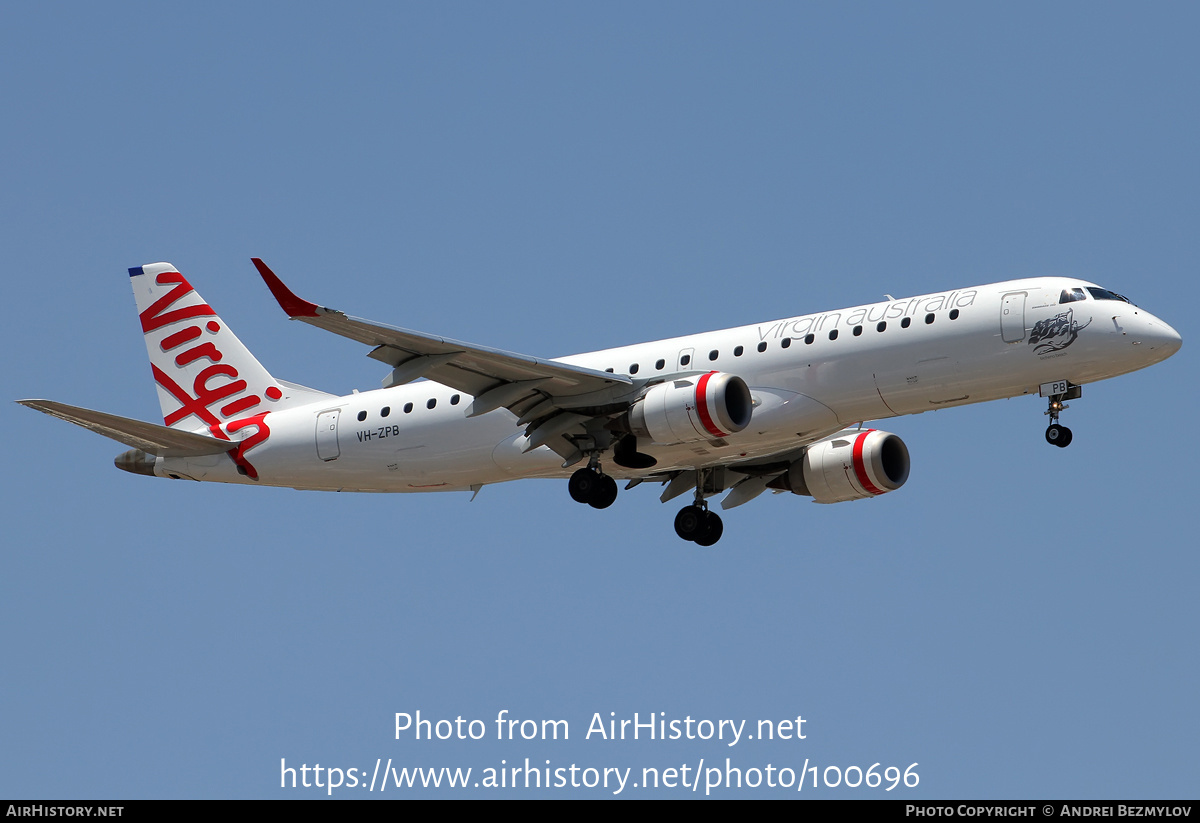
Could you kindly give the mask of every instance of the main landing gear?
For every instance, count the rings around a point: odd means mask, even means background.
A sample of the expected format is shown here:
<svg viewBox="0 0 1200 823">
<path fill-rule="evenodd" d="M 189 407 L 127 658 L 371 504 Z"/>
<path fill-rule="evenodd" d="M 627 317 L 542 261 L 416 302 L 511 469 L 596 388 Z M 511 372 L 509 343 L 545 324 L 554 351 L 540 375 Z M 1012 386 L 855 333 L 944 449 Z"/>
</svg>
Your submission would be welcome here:
<svg viewBox="0 0 1200 823">
<path fill-rule="evenodd" d="M 613 478 L 601 472 L 597 461 L 587 467 L 575 471 L 569 480 L 568 489 L 571 497 L 577 502 L 587 504 L 597 509 L 603 509 L 612 505 L 616 500 L 618 493 L 617 484 Z"/>
<path fill-rule="evenodd" d="M 674 520 L 674 525 L 677 535 L 683 539 L 705 547 L 714 545 L 723 534 L 723 524 L 721 518 L 715 513 L 709 510 L 704 497 L 705 471 L 699 470 L 695 492 L 695 502 L 679 511 Z"/>
<path fill-rule="evenodd" d="M 675 518 L 674 525 L 676 533 L 683 539 L 705 547 L 714 545 L 723 534 L 723 522 L 716 513 L 709 511 L 704 496 L 704 470 L 699 473 L 694 503 L 681 509 Z M 573 473 L 568 482 L 568 491 L 573 500 L 598 509 L 605 509 L 612 505 L 619 494 L 615 480 L 602 472 L 597 458 L 593 456 L 586 468 L 582 468 Z"/>
<path fill-rule="evenodd" d="M 685 540 L 694 542 L 698 545 L 706 547 L 714 545 L 720 538 L 723 532 L 723 524 L 721 519 L 716 513 L 709 511 L 702 501 L 699 505 L 690 505 L 680 510 L 675 518 L 674 525 L 677 535 Z"/>
</svg>

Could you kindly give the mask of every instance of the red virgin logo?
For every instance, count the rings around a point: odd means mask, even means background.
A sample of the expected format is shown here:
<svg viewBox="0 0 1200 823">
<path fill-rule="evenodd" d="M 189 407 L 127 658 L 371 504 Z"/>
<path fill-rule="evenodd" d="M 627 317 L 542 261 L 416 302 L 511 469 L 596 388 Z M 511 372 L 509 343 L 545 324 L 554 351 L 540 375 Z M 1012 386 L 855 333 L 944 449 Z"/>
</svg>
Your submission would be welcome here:
<svg viewBox="0 0 1200 823">
<path fill-rule="evenodd" d="M 221 362 L 225 357 L 213 340 L 202 340 L 205 330 L 213 335 L 222 330 L 216 314 L 206 302 L 171 308 L 195 291 L 181 273 L 168 271 L 157 275 L 155 283 L 173 287 L 139 315 L 145 335 L 180 321 L 193 320 L 197 322 L 162 338 L 159 345 L 164 354 L 175 352 L 174 365 L 180 369 L 186 369 L 206 359 L 209 363 L 194 376 L 189 392 L 152 361 L 152 370 L 156 383 L 179 402 L 180 407 L 164 417 L 165 425 L 172 426 L 190 416 L 198 418 L 215 438 L 232 441 L 230 434 L 254 425 L 255 431 L 242 439 L 230 456 L 241 472 L 252 479 L 258 479 L 258 473 L 245 456 L 247 452 L 267 439 L 271 431 L 265 422 L 266 411 L 237 417 L 260 407 L 262 397 L 248 391 L 248 385 L 233 365 Z M 263 392 L 271 399 L 278 399 L 283 393 L 272 385 Z M 201 324 L 202 318 L 213 318 Z"/>
</svg>

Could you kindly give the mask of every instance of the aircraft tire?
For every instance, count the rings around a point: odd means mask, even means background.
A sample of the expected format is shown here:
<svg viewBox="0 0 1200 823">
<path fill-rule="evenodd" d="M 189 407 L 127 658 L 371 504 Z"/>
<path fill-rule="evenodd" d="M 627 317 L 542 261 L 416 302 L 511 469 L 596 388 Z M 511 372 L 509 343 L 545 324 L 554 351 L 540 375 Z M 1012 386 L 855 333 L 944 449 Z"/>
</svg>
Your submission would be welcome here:
<svg viewBox="0 0 1200 823">
<path fill-rule="evenodd" d="M 695 541 L 697 536 L 703 531 L 704 511 L 697 506 L 691 505 L 685 507 L 678 512 L 675 518 L 674 525 L 677 535 L 681 538 L 688 541 Z"/>
<path fill-rule="evenodd" d="M 597 509 L 605 509 L 612 505 L 615 501 L 618 495 L 618 489 L 615 480 L 611 477 L 607 475 L 599 475 L 599 481 L 593 491 L 592 496 L 588 501 L 589 505 Z"/>
<path fill-rule="evenodd" d="M 711 546 L 718 542 L 723 533 L 723 523 L 720 517 L 715 513 L 707 510 L 704 514 L 701 533 L 693 540 L 697 545 L 706 547 Z"/>
<path fill-rule="evenodd" d="M 568 484 L 568 491 L 573 500 L 580 503 L 591 503 L 599 487 L 601 476 L 589 468 L 582 468 L 573 473 Z"/>
</svg>

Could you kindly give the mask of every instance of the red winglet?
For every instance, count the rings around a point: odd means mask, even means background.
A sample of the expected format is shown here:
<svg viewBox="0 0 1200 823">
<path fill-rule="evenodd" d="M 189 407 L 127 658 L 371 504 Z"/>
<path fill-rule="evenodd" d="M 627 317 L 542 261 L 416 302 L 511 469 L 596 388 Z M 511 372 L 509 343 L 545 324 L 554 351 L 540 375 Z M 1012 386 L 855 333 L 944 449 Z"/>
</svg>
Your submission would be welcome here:
<svg viewBox="0 0 1200 823">
<path fill-rule="evenodd" d="M 295 295 L 261 259 L 252 257 L 252 261 L 275 298 L 283 310 L 291 317 L 318 317 L 318 306 Z"/>
</svg>

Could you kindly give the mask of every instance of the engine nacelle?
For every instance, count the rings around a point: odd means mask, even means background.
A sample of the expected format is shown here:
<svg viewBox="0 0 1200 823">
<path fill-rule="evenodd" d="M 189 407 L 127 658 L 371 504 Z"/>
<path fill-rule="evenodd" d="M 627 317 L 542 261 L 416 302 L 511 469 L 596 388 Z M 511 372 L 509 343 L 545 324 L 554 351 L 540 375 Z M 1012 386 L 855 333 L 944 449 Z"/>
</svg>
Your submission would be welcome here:
<svg viewBox="0 0 1200 823">
<path fill-rule="evenodd" d="M 817 503 L 831 503 L 873 497 L 898 489 L 907 481 L 910 468 L 909 452 L 901 439 L 893 434 L 874 429 L 841 434 L 810 446 L 802 459 L 792 464 L 786 476 L 787 485 L 794 493 L 812 496 Z"/>
<path fill-rule="evenodd" d="M 743 379 L 734 375 L 714 371 L 703 375 L 680 378 L 651 387 L 630 409 L 629 426 L 638 437 L 647 437 L 656 444 L 667 445 L 717 439 L 743 430 L 750 424 L 754 403 L 747 385 Z"/>
</svg>

